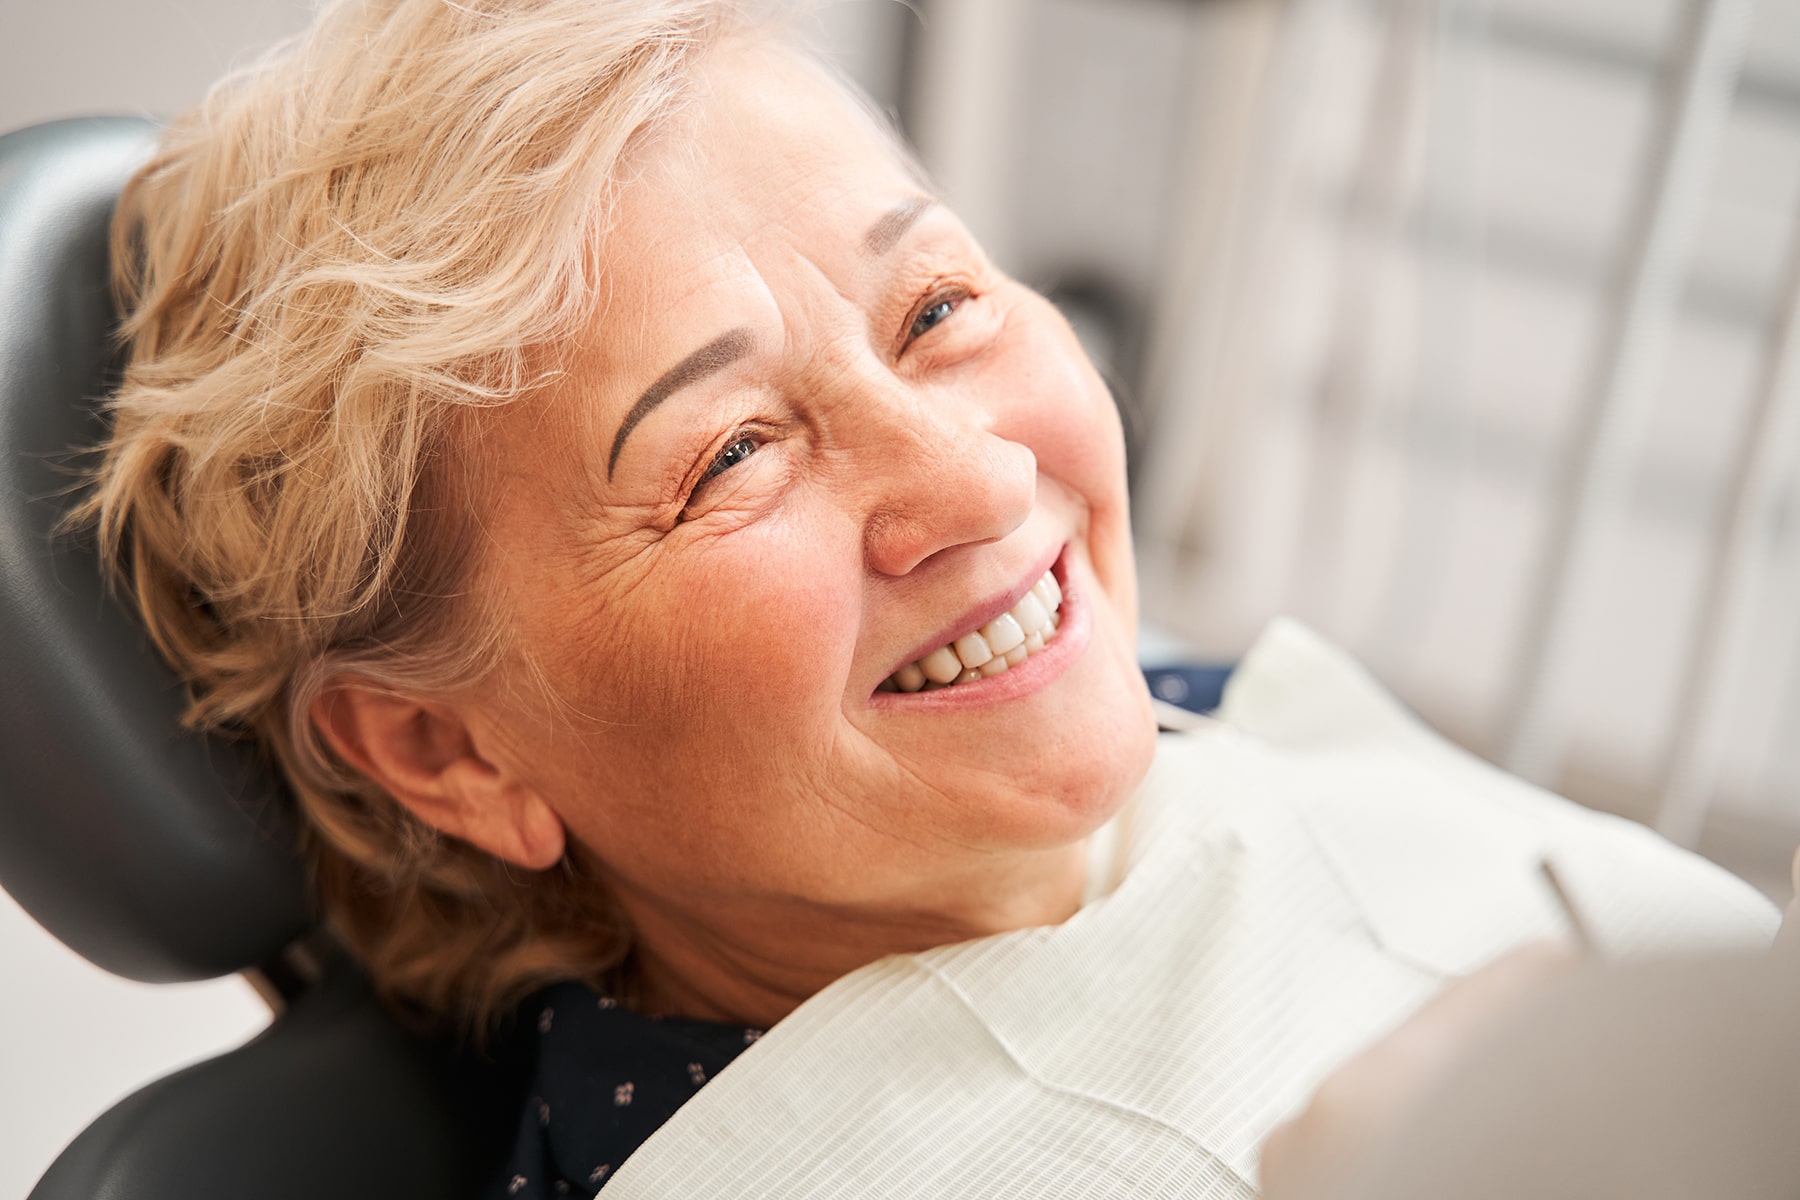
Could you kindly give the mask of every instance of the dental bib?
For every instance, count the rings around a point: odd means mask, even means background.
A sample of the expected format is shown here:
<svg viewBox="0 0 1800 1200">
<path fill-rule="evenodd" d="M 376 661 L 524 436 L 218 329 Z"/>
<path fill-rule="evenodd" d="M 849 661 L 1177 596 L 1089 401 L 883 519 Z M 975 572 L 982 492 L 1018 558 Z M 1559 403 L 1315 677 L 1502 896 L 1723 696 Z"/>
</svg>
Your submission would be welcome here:
<svg viewBox="0 0 1800 1200">
<path fill-rule="evenodd" d="M 880 961 L 837 981 L 779 1023 L 676 1113 L 609 1181 L 604 1197 L 1254 1197 L 1260 1143 L 1337 1065 L 1403 1020 L 1443 984 L 1525 940 L 1567 935 L 1568 921 L 1540 868 L 1547 859 L 1610 954 L 1764 945 L 1777 925 L 1773 906 L 1742 882 L 1633 824 L 1576 807 L 1479 763 L 1421 727 L 1343 655 L 1294 622 L 1277 622 L 1237 669 L 1216 724 L 1162 739 L 1151 775 L 1094 853 L 1102 893 L 1066 922 Z"/>
</svg>

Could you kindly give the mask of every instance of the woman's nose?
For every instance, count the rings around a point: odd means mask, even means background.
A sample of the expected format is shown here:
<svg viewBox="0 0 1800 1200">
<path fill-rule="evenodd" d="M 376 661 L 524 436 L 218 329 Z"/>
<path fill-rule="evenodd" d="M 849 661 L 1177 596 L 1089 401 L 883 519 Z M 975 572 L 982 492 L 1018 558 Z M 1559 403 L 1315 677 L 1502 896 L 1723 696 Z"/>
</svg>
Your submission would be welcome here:
<svg viewBox="0 0 1800 1200">
<path fill-rule="evenodd" d="M 993 432 L 981 418 L 979 405 L 941 398 L 936 402 L 881 404 L 880 434 L 864 444 L 872 463 L 866 478 L 872 486 L 865 522 L 865 553 L 870 567 L 886 575 L 902 576 L 944 549 L 995 541 L 1008 535 L 1029 517 L 1036 499 L 1037 462 L 1030 448 Z"/>
</svg>

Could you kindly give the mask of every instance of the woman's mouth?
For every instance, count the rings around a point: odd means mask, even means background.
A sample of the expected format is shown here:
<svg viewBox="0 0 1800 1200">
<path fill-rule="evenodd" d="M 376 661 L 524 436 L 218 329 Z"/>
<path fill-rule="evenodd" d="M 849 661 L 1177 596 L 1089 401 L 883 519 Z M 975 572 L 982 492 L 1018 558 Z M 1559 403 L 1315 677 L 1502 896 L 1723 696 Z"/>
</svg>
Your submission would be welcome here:
<svg viewBox="0 0 1800 1200">
<path fill-rule="evenodd" d="M 896 671 L 880 684 L 877 691 L 911 693 L 949 687 L 1002 674 L 1044 649 L 1059 627 L 1063 593 L 1052 571 L 1046 571 L 1011 609 L 978 629 L 969 631 Z"/>
</svg>

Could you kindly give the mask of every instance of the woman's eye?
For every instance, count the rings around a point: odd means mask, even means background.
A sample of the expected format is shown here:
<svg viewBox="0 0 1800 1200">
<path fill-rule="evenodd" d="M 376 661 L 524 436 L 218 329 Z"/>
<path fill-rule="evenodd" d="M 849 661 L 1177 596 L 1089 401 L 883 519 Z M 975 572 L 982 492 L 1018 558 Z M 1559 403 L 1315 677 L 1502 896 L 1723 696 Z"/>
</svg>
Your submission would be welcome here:
<svg viewBox="0 0 1800 1200">
<path fill-rule="evenodd" d="M 734 434 L 730 442 L 717 453 L 699 479 L 695 481 L 683 502 L 679 521 L 691 520 L 711 510 L 721 498 L 730 496 L 741 489 L 726 484 L 716 489 L 713 485 L 715 479 L 764 449 L 769 439 L 763 434 L 753 431 Z M 739 482 L 747 480 L 750 476 L 739 476 Z"/>
<path fill-rule="evenodd" d="M 745 436 L 738 438 L 721 450 L 704 475 L 701 482 L 708 480 L 739 464 L 756 452 L 759 443 L 753 438 Z"/>
<path fill-rule="evenodd" d="M 952 315 L 965 297 L 958 295 L 950 295 L 933 299 L 922 309 L 918 312 L 908 332 L 907 341 L 910 342 L 923 336 Z"/>
</svg>

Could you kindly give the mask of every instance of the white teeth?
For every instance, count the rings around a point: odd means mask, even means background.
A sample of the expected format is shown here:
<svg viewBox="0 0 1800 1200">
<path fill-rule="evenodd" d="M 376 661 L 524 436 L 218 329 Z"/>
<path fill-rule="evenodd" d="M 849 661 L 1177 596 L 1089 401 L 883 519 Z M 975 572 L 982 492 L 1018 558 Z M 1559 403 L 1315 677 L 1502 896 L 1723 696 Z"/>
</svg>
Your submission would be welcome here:
<svg viewBox="0 0 1800 1200">
<path fill-rule="evenodd" d="M 1024 643 L 1025 635 L 1018 622 L 1009 614 L 1003 614 L 982 629 L 982 635 L 993 653 L 999 655 L 1006 655 Z"/>
<path fill-rule="evenodd" d="M 979 668 L 994 658 L 994 653 L 980 632 L 972 632 L 957 639 L 953 644 L 956 655 L 965 667 L 970 669 Z"/>
<path fill-rule="evenodd" d="M 1059 627 L 1063 592 L 1052 574 L 1046 572 L 1009 612 L 896 671 L 877 690 L 910 693 L 970 682 L 1000 674 L 1041 650 Z"/>
<path fill-rule="evenodd" d="M 1041 632 L 1048 625 L 1049 611 L 1035 593 L 1028 593 L 1018 603 L 1012 611 L 1015 618 L 1028 637 L 1035 632 Z"/>
<path fill-rule="evenodd" d="M 964 668 L 950 646 L 941 647 L 917 662 L 919 667 L 930 681 L 942 684 L 948 684 L 956 680 Z"/>
</svg>

